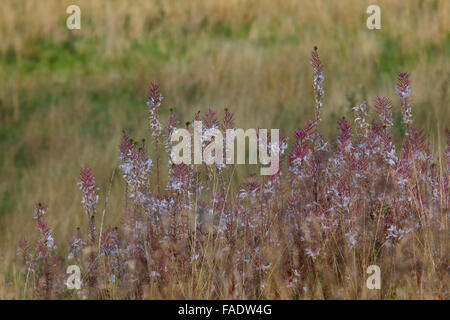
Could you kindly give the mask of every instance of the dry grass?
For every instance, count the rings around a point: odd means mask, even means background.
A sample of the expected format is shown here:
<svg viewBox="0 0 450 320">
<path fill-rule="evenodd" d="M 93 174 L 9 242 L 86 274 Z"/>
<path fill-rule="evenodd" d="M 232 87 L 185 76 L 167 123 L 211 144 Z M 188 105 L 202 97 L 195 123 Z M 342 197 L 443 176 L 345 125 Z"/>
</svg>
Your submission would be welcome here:
<svg viewBox="0 0 450 320">
<path fill-rule="evenodd" d="M 376 95 L 394 96 L 395 72 L 407 70 L 412 74 L 415 122 L 424 128 L 436 150 L 444 144 L 443 130 L 450 122 L 448 88 L 450 72 L 448 63 L 450 52 L 450 2 L 445 0 L 429 1 L 280 1 L 138 1 L 77 1 L 82 9 L 82 30 L 70 33 L 65 27 L 65 8 L 74 1 L 3 0 L 0 12 L 0 149 L 0 298 L 18 298 L 24 284 L 16 259 L 17 241 L 35 232 L 32 216 L 34 203 L 41 198 L 50 206 L 49 220 L 60 243 L 67 243 L 74 226 L 85 226 L 79 203 L 76 181 L 79 166 L 88 163 L 93 168 L 104 200 L 112 170 L 117 164 L 117 149 L 122 128 L 130 129 L 134 137 L 147 136 L 147 124 L 140 118 L 145 109 L 145 93 L 150 80 L 157 80 L 167 96 L 166 106 L 173 106 L 183 121 L 190 120 L 194 111 L 214 106 L 218 109 L 228 107 L 236 113 L 237 127 L 281 128 L 286 134 L 298 128 L 313 115 L 312 73 L 307 63 L 311 49 L 316 44 L 320 49 L 326 73 L 324 120 L 320 131 L 333 138 L 336 118 L 350 113 L 350 108 L 364 100 L 371 105 Z M 396 290 L 399 298 L 440 298 L 447 289 L 433 277 L 436 271 L 429 255 L 420 252 L 415 243 L 406 241 L 392 257 L 398 270 L 392 273 L 396 283 L 404 283 Z M 403 269 L 405 251 L 414 253 L 429 272 L 419 289 Z M 106 217 L 107 224 L 116 224 L 120 216 L 112 209 L 121 207 L 123 187 L 118 176 L 114 183 Z M 350 262 L 345 268 L 347 274 L 356 274 L 349 286 L 337 298 L 380 298 L 358 290 L 363 287 Z M 370 31 L 365 28 L 366 6 L 375 3 L 382 7 L 382 30 Z M 191 288 L 182 297 L 212 297 L 212 291 L 197 292 Z M 198 281 L 208 286 L 207 272 L 200 272 Z M 319 298 L 318 294 L 312 293 L 304 298 Z M 397 138 L 403 134 L 399 127 L 395 132 Z M 242 180 L 243 171 L 238 173 L 237 180 Z"/>
</svg>

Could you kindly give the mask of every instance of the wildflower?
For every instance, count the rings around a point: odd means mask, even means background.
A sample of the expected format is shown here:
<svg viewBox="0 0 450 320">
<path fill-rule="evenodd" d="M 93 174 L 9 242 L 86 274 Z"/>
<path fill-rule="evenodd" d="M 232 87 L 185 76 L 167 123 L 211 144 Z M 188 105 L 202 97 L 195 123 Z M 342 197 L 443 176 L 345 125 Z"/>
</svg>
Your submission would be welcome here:
<svg viewBox="0 0 450 320">
<path fill-rule="evenodd" d="M 367 136 L 368 132 L 369 125 L 366 120 L 367 114 L 367 103 L 363 103 L 359 105 L 352 108 L 355 112 L 355 117 L 354 121 L 358 124 L 358 128 L 361 135 L 365 137 Z"/>
<path fill-rule="evenodd" d="M 342 118 L 342 119 L 338 121 L 338 149 L 341 153 L 342 154 L 351 152 L 353 146 L 352 145 L 351 136 L 352 138 L 351 129 L 351 125 L 347 122 L 345 118 Z"/>
<path fill-rule="evenodd" d="M 97 189 L 95 185 L 95 179 L 93 174 L 91 168 L 87 167 L 83 167 L 80 171 L 79 180 L 78 184 L 83 194 L 82 199 L 82 203 L 85 210 L 88 215 L 96 213 L 98 200 L 99 198 L 97 194 Z"/>
<path fill-rule="evenodd" d="M 177 122 L 175 114 L 172 109 L 170 111 L 169 120 L 165 129 L 165 138 L 164 147 L 168 156 L 168 163 L 169 171 L 172 164 L 172 156 L 171 158 L 172 145 L 171 138 L 173 134 L 177 130 L 176 126 Z"/>
<path fill-rule="evenodd" d="M 55 245 L 53 236 L 52 235 L 50 227 L 48 225 L 42 218 L 46 213 L 47 215 L 48 210 L 47 206 L 43 203 L 39 202 L 35 207 L 34 216 L 36 220 L 39 231 L 41 235 L 40 250 L 40 257 L 47 257 L 50 253 L 52 251 L 56 249 L 56 245 Z"/>
<path fill-rule="evenodd" d="M 400 98 L 402 109 L 403 123 L 408 126 L 412 123 L 411 95 L 409 75 L 407 72 L 400 72 L 398 75 L 398 80 L 396 88 L 396 91 Z"/>
<path fill-rule="evenodd" d="M 117 228 L 110 228 L 110 229 L 106 231 L 103 237 L 104 240 L 102 242 L 101 255 L 108 256 L 115 256 L 119 254 L 120 250 L 119 246 L 120 244 L 119 240 L 119 236 Z"/>
<path fill-rule="evenodd" d="M 79 257 L 80 254 L 82 250 L 86 245 L 86 241 L 85 243 L 81 238 L 80 232 L 80 228 L 77 228 L 77 235 L 73 237 L 71 242 L 68 259 L 70 260 L 75 258 Z"/>
<path fill-rule="evenodd" d="M 251 174 L 238 189 L 232 185 L 233 173 L 225 164 L 212 169 L 206 165 L 173 164 L 169 155 L 166 189 L 153 195 L 152 162 L 144 142 L 135 142 L 124 131 L 120 145 L 119 166 L 126 184 L 126 205 L 119 227 L 102 229 L 101 241 L 97 243 L 98 236 L 94 218 L 98 203 L 98 195 L 92 170 L 87 167 L 81 168 L 78 184 L 82 193 L 82 203 L 89 219 L 86 243 L 81 236 L 79 227 L 71 240 L 68 258 L 86 266 L 87 297 L 92 298 L 106 282 L 114 283 L 114 293 L 124 292 L 125 297 L 143 298 L 144 287 L 153 279 L 159 283 L 151 291 L 171 292 L 175 285 L 181 294 L 186 280 L 192 278 L 192 272 L 204 269 L 204 264 L 212 261 L 217 272 L 225 272 L 229 280 L 220 284 L 220 290 L 241 297 L 264 294 L 260 289 L 272 286 L 268 279 L 282 279 L 294 295 L 314 295 L 313 288 L 323 275 L 334 274 L 333 263 L 354 256 L 380 259 L 386 264 L 386 250 L 395 246 L 410 233 L 422 227 L 442 231 L 442 214 L 447 214 L 450 158 L 450 131 L 446 130 L 448 142 L 446 152 L 447 170 L 436 164 L 422 130 L 412 124 L 409 81 L 407 73 L 400 73 L 396 90 L 401 99 L 403 120 L 408 127 L 399 156 L 393 138 L 392 102 L 386 97 L 376 97 L 374 107 L 378 118 L 369 122 L 366 102 L 354 106 L 355 117 L 352 123 L 343 118 L 338 121 L 336 142 L 326 142 L 318 132 L 323 94 L 323 67 L 315 48 L 310 62 L 313 67 L 316 118 L 295 131 L 293 144 L 287 158 L 287 169 L 281 162 L 276 173 L 268 177 Z M 32 287 L 37 292 L 44 290 L 47 298 L 53 289 L 56 294 L 65 294 L 65 289 L 55 290 L 63 277 L 67 276 L 62 268 L 57 275 L 56 245 L 50 228 L 44 219 L 48 211 L 46 204 L 38 203 L 33 213 L 41 236 L 35 247 L 25 241 L 19 243 L 19 252 L 23 255 L 28 279 L 40 277 Z M 200 141 L 199 146 L 205 148 L 211 144 L 209 131 L 234 129 L 233 114 L 226 108 L 224 118 L 219 120 L 216 111 L 208 109 L 203 116 L 198 111 L 193 119 L 206 125 L 193 128 Z M 158 86 L 152 83 L 148 102 L 151 128 L 156 148 L 155 162 L 158 173 L 157 144 L 162 132 L 158 112 L 162 99 Z M 287 138 L 273 134 L 255 133 L 258 149 L 268 155 L 283 156 L 288 147 Z M 170 109 L 169 121 L 164 131 L 164 149 L 169 153 L 172 148 L 170 138 L 177 130 L 175 113 Z M 340 285 L 347 283 L 352 279 L 344 272 L 335 276 Z M 432 255 L 440 256 L 439 252 L 430 248 Z"/>
<path fill-rule="evenodd" d="M 120 157 L 121 165 L 118 167 L 123 171 L 123 176 L 127 184 L 129 197 L 134 200 L 138 204 L 143 204 L 149 201 L 149 192 L 148 188 L 149 184 L 149 175 L 152 165 L 152 161 L 146 150 L 144 142 L 143 140 L 139 149 L 136 142 L 135 144 L 129 137 L 125 131 L 122 137 L 122 142 L 120 146 Z"/>
<path fill-rule="evenodd" d="M 34 219 L 39 219 L 48 213 L 48 209 L 45 203 L 38 202 L 40 203 L 36 204 L 36 205 L 33 216 L 34 216 Z"/>
<path fill-rule="evenodd" d="M 377 113 L 384 127 L 389 127 L 389 128 L 393 126 L 392 113 L 392 104 L 390 99 L 386 97 L 381 97 L 377 96 L 375 100 L 375 102 L 374 106 Z"/>
<path fill-rule="evenodd" d="M 307 255 L 313 259 L 314 261 L 320 254 L 320 248 L 315 250 L 314 250 L 311 248 L 306 248 L 305 251 L 306 255 Z"/>
<path fill-rule="evenodd" d="M 311 58 L 310 63 L 312 65 L 314 74 L 313 85 L 315 96 L 315 104 L 316 118 L 315 116 L 316 124 L 322 120 L 320 115 L 323 104 L 322 99 L 324 92 L 322 84 L 324 80 L 323 67 L 322 63 L 318 54 L 317 47 L 315 47 L 311 54 Z"/>
<path fill-rule="evenodd" d="M 156 271 L 151 271 L 150 276 L 150 277 L 154 278 L 161 277 L 160 273 Z"/>
<path fill-rule="evenodd" d="M 156 139 L 160 137 L 162 128 L 159 117 L 158 111 L 162 101 L 164 98 L 160 93 L 160 89 L 158 83 L 152 83 L 149 90 L 148 99 L 147 104 L 149 108 L 149 117 L 150 129 L 152 133 L 152 136 Z"/>
</svg>

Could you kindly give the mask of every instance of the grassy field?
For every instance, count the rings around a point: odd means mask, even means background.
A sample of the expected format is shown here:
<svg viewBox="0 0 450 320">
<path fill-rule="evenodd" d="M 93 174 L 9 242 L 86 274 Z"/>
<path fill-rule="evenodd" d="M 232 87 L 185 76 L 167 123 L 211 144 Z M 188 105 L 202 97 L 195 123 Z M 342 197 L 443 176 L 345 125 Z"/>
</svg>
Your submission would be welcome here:
<svg viewBox="0 0 450 320">
<path fill-rule="evenodd" d="M 390 96 L 397 104 L 394 90 L 398 71 L 411 72 L 414 122 L 424 129 L 436 151 L 444 146 L 444 129 L 450 125 L 449 93 L 450 67 L 450 2 L 446 0 L 376 1 L 297 1 L 293 0 L 225 1 L 119 1 L 76 1 L 82 12 L 81 30 L 70 31 L 65 27 L 66 7 L 74 1 L 58 0 L 3 0 L 0 9 L 0 298 L 19 298 L 23 282 L 20 267 L 16 262 L 17 244 L 24 236 L 34 238 L 33 206 L 41 199 L 51 208 L 48 220 L 58 240 L 67 244 L 74 227 L 87 225 L 79 205 L 81 197 L 76 183 L 80 165 L 89 164 L 95 173 L 103 200 L 108 188 L 111 174 L 118 163 L 118 148 L 123 128 L 135 137 L 148 136 L 145 100 L 150 81 L 158 81 L 165 99 L 161 114 L 165 123 L 172 107 L 182 122 L 190 121 L 197 110 L 230 108 L 235 114 L 237 128 L 277 128 L 289 135 L 314 115 L 313 75 L 308 61 L 313 47 L 319 47 L 325 71 L 323 121 L 320 129 L 325 138 L 336 139 L 336 120 L 342 116 L 353 117 L 351 108 L 365 100 L 371 108 L 376 95 Z M 368 30 L 366 8 L 370 3 L 381 6 L 382 30 Z M 108 208 L 121 207 L 123 187 L 118 174 L 113 184 Z M 400 108 L 394 114 L 394 132 L 396 141 L 403 137 Z M 120 215 L 106 214 L 105 223 L 116 223 Z M 240 181 L 244 173 L 242 169 L 236 179 Z"/>
</svg>

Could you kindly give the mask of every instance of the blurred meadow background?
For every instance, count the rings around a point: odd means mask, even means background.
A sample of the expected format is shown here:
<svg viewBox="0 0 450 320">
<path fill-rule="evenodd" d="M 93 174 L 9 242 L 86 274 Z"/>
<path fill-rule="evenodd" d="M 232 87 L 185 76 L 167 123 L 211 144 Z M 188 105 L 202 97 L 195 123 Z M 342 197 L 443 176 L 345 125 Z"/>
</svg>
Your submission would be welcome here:
<svg viewBox="0 0 450 320">
<path fill-rule="evenodd" d="M 403 134 L 399 104 L 394 92 L 398 71 L 411 72 L 414 117 L 417 125 L 423 128 L 434 146 L 444 146 L 444 129 L 450 125 L 449 99 L 448 91 L 450 76 L 450 0 L 331 1 L 265 0 L 190 1 L 88 0 L 2 0 L 0 4 L 0 298 L 14 298 L 21 287 L 16 260 L 17 242 L 26 236 L 31 239 L 38 237 L 32 217 L 34 204 L 44 200 L 49 206 L 48 220 L 53 229 L 57 243 L 67 243 L 76 226 L 86 224 L 80 203 L 81 195 L 76 184 L 80 166 L 87 164 L 93 168 L 100 191 L 100 209 L 103 207 L 112 172 L 118 163 L 118 147 L 123 128 L 136 138 L 149 137 L 145 100 L 150 81 L 157 81 L 165 98 L 161 112 L 164 123 L 172 107 L 182 123 L 190 121 L 197 110 L 229 108 L 235 115 L 237 128 L 278 128 L 289 136 L 314 115 L 313 75 L 308 61 L 313 47 L 318 46 L 325 70 L 325 95 L 321 133 L 332 140 L 336 132 L 336 120 L 343 116 L 352 118 L 352 107 L 364 101 L 371 107 L 376 95 L 390 96 L 394 102 L 395 135 L 398 140 Z M 119 220 L 124 185 L 117 171 L 112 186 L 105 223 L 112 224 Z M 366 7 L 374 3 L 381 7 L 381 30 L 368 30 Z M 68 30 L 66 9 L 72 3 L 81 7 L 81 30 Z"/>
</svg>

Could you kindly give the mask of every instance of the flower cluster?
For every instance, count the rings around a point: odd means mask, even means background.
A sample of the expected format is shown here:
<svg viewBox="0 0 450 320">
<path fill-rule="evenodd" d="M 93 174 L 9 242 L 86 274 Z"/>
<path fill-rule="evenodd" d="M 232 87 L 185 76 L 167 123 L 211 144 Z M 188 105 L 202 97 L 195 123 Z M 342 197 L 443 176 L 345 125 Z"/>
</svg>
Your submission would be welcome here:
<svg viewBox="0 0 450 320">
<path fill-rule="evenodd" d="M 142 204 L 148 201 L 149 191 L 149 176 L 152 165 L 152 161 L 150 157 L 147 153 L 144 141 L 141 142 L 140 146 L 130 138 L 126 132 L 123 132 L 122 141 L 120 147 L 120 158 L 121 163 L 119 167 L 123 173 L 123 177 L 126 182 L 128 195 L 132 199 L 138 204 Z"/>
<path fill-rule="evenodd" d="M 150 127 L 155 149 L 152 156 L 157 164 L 154 169 L 145 141 L 135 142 L 124 131 L 120 147 L 119 165 L 126 187 L 124 210 L 113 210 L 110 214 L 122 214 L 120 225 L 97 229 L 96 214 L 99 198 L 92 169 L 85 167 L 81 169 L 78 183 L 81 191 L 81 203 L 89 219 L 85 236 L 79 227 L 70 243 L 68 258 L 77 262 L 86 274 L 82 284 L 81 297 L 96 298 L 146 298 L 201 297 L 234 299 L 272 297 L 304 298 L 313 297 L 336 298 L 344 288 L 355 296 L 361 288 L 353 288 L 351 283 L 363 282 L 355 274 L 364 273 L 366 265 L 385 264 L 386 270 L 394 269 L 393 255 L 400 251 L 412 262 L 411 273 L 418 271 L 417 250 L 426 252 L 422 259 L 432 259 L 430 274 L 443 283 L 436 270 L 446 268 L 445 239 L 449 203 L 450 131 L 446 130 L 447 138 L 444 165 L 440 165 L 439 155 L 433 155 L 422 131 L 413 125 L 410 99 L 411 91 L 408 73 L 400 73 L 396 89 L 407 131 L 401 145 L 396 146 L 393 137 L 393 103 L 388 97 L 375 97 L 372 120 L 368 101 L 355 106 L 353 119 L 342 118 L 337 122 L 337 141 L 325 141 L 320 135 L 317 124 L 321 119 L 324 74 L 323 65 L 315 48 L 310 61 L 313 68 L 316 117 L 294 133 L 290 147 L 281 133 L 279 141 L 258 137 L 258 145 L 269 153 L 278 153 L 281 161 L 278 172 L 271 176 L 258 176 L 252 173 L 240 181 L 235 165 L 226 164 L 218 166 L 175 164 L 171 161 L 171 136 L 177 129 L 178 122 L 172 109 L 164 131 L 158 113 L 162 100 L 158 84 L 152 84 L 149 95 Z M 25 261 L 25 270 L 31 284 L 25 288 L 26 295 L 34 297 L 79 297 L 79 293 L 67 293 L 63 282 L 58 280 L 65 275 L 64 267 L 58 267 L 58 253 L 50 228 L 43 218 L 47 213 L 47 206 L 39 202 L 34 212 L 41 238 L 34 248 L 30 242 L 22 241 L 19 247 Z M 226 108 L 222 118 L 214 109 L 209 109 L 202 115 L 199 111 L 193 118 L 205 123 L 201 137 L 210 129 L 234 129 L 234 115 Z M 159 190 L 161 166 L 157 165 L 158 153 L 165 150 L 168 154 L 166 188 Z M 382 297 L 392 297 L 395 293 L 387 287 Z M 204 138 L 201 147 L 206 148 L 210 142 Z M 162 136 L 165 140 L 159 151 L 158 142 Z M 340 289 L 332 292 L 330 282 Z M 186 128 L 195 130 L 188 121 Z M 406 246 L 415 244 L 412 251 Z"/>
<path fill-rule="evenodd" d="M 85 167 L 80 170 L 79 180 L 78 184 L 83 194 L 82 200 L 82 204 L 88 216 L 95 214 L 97 209 L 98 199 L 97 190 L 95 184 L 95 179 L 93 175 L 92 171 L 89 167 Z"/>
<path fill-rule="evenodd" d="M 160 106 L 163 99 L 163 97 L 160 93 L 159 85 L 153 82 L 149 90 L 148 100 L 147 104 L 149 108 L 149 122 L 152 135 L 156 140 L 161 134 L 161 130 L 162 130 L 158 112 Z"/>
<path fill-rule="evenodd" d="M 396 91 L 400 98 L 402 108 L 402 112 L 403 122 L 406 126 L 413 122 L 412 121 L 411 95 L 409 75 L 407 72 L 400 72 L 398 75 L 398 80 L 396 88 Z"/>
<path fill-rule="evenodd" d="M 316 122 L 321 122 L 321 110 L 323 106 L 322 97 L 324 95 L 323 82 L 325 78 L 323 72 L 323 66 L 318 53 L 317 47 L 316 46 L 312 52 L 310 63 L 312 65 L 314 77 L 313 81 L 313 85 L 315 97 L 315 103 L 316 119 L 315 117 Z"/>
</svg>

